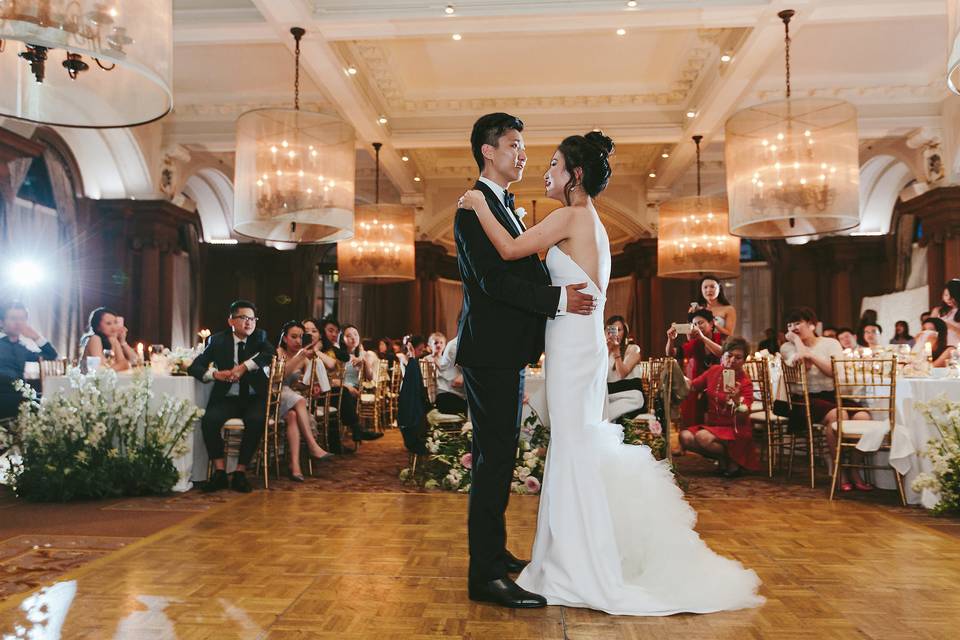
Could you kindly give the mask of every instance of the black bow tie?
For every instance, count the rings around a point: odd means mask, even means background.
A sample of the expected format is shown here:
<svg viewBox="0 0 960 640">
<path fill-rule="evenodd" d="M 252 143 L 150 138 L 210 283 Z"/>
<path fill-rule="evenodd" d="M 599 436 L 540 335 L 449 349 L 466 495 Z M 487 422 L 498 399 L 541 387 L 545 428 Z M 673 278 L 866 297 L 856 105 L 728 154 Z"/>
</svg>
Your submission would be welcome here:
<svg viewBox="0 0 960 640">
<path fill-rule="evenodd" d="M 509 192 L 505 192 L 504 197 L 504 201 L 507 208 L 511 213 L 515 211 L 515 195 Z"/>
</svg>

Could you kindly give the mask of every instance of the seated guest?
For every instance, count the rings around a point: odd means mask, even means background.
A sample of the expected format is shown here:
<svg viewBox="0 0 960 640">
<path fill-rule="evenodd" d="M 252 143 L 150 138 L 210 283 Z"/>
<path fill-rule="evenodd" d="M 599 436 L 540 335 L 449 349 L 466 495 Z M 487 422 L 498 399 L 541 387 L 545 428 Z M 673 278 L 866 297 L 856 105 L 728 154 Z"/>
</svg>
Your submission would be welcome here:
<svg viewBox="0 0 960 640">
<path fill-rule="evenodd" d="M 377 357 L 381 360 L 386 360 L 391 368 L 397 360 L 397 358 L 393 342 L 390 338 L 383 337 L 378 340 L 377 347 Z"/>
<path fill-rule="evenodd" d="M 357 407 L 362 391 L 360 387 L 360 373 L 362 368 L 366 380 L 373 380 L 378 368 L 376 355 L 362 348 L 359 330 L 353 325 L 345 325 L 340 336 L 340 349 L 347 355 L 348 359 L 344 366 L 344 377 L 341 383 L 344 391 L 341 403 L 344 421 L 352 427 L 353 441 L 368 440 L 373 440 L 383 437 L 384 433 L 362 429 L 357 412 Z"/>
<path fill-rule="evenodd" d="M 768 327 L 765 331 L 765 339 L 759 343 L 759 350 L 766 350 L 771 356 L 779 352 L 779 343 L 773 329 Z"/>
<path fill-rule="evenodd" d="M 837 337 L 837 329 L 832 326 L 826 325 L 822 327 L 821 336 L 828 337 L 836 339 Z"/>
<path fill-rule="evenodd" d="M 324 352 L 324 343 L 321 337 L 320 327 L 323 323 L 310 319 L 301 320 L 303 331 L 302 341 L 304 347 L 312 345 L 319 345 L 313 352 L 323 363 L 327 370 L 334 370 L 337 360 Z"/>
<path fill-rule="evenodd" d="M 424 359 L 428 359 L 434 362 L 442 356 L 447 340 L 445 335 L 440 332 L 434 332 L 427 338 L 427 352 L 424 357 Z"/>
<path fill-rule="evenodd" d="M 882 328 L 875 322 L 866 322 L 861 326 L 858 337 L 858 345 L 874 350 L 882 348 Z"/>
<path fill-rule="evenodd" d="M 231 304 L 227 321 L 230 329 L 211 336 L 201 354 L 196 357 L 188 369 L 189 374 L 204 382 L 214 382 L 214 387 L 201 422 L 202 431 L 207 452 L 214 465 L 214 474 L 204 490 L 217 491 L 228 487 L 224 446 L 221 430 L 227 419 L 242 418 L 244 426 L 236 470 L 229 485 L 236 491 L 249 493 L 252 489 L 244 473 L 261 441 L 264 428 L 268 387 L 268 377 L 265 369 L 269 367 L 275 352 L 267 340 L 266 331 L 256 329 L 257 317 L 255 304 L 239 299 Z"/>
<path fill-rule="evenodd" d="M 629 329 L 624 318 L 617 314 L 607 319 L 605 326 L 608 352 L 608 370 L 607 379 L 608 387 L 607 410 L 607 420 L 614 421 L 626 414 L 636 414 L 644 407 L 644 399 L 641 389 L 639 371 L 637 367 L 641 359 L 641 350 L 636 344 L 627 344 Z"/>
<path fill-rule="evenodd" d="M 25 306 L 17 301 L 0 306 L 0 319 L 4 336 L 0 338 L 0 420 L 17 416 L 19 410 L 19 406 L 24 399 L 23 395 L 13 387 L 15 382 L 24 378 L 25 362 L 39 362 L 40 358 L 47 360 L 55 360 L 58 356 L 56 349 L 32 327 L 28 323 L 28 312 Z M 35 344 L 39 352 L 27 347 L 24 343 L 23 337 Z"/>
<path fill-rule="evenodd" d="M 100 359 L 100 366 L 108 366 L 117 371 L 124 371 L 130 369 L 132 365 L 138 363 L 137 353 L 126 343 L 127 329 L 123 323 L 123 318 L 103 306 L 92 310 L 88 320 L 88 331 L 80 338 L 81 366 L 85 371 L 88 357 L 96 357 Z"/>
<path fill-rule="evenodd" d="M 713 366 L 690 383 L 693 389 L 705 394 L 707 398 L 707 411 L 704 425 L 693 426 L 679 433 L 683 448 L 720 461 L 723 466 L 723 476 L 730 478 L 739 476 L 745 468 L 754 472 L 761 468 L 758 450 L 753 441 L 752 425 L 749 416 L 749 408 L 753 400 L 753 383 L 742 367 L 749 349 L 745 340 L 735 336 L 724 343 L 721 363 Z M 730 370 L 735 374 L 729 384 L 724 379 L 724 372 Z"/>
<path fill-rule="evenodd" d="M 857 337 L 853 330 L 847 327 L 842 327 L 837 330 L 837 340 L 843 349 L 857 350 L 859 346 L 857 341 Z"/>
<path fill-rule="evenodd" d="M 945 322 L 948 329 L 948 344 L 952 346 L 960 346 L 960 278 L 954 278 L 947 283 L 942 293 L 942 304 L 931 310 L 931 317 L 939 318 Z"/>
<path fill-rule="evenodd" d="M 929 342 L 931 345 L 931 354 L 932 362 L 934 367 L 945 367 L 955 352 L 957 348 L 948 344 L 949 329 L 946 323 L 942 319 L 934 317 L 929 317 L 923 324 L 923 329 L 922 336 L 918 335 L 918 345 Z"/>
<path fill-rule="evenodd" d="M 831 338 L 818 337 L 815 333 L 817 318 L 813 309 L 801 307 L 790 311 L 786 317 L 788 342 L 780 348 L 785 364 L 792 365 L 802 361 L 806 369 L 811 421 L 827 426 L 825 432 L 831 459 L 835 459 L 837 442 L 836 426 L 837 409 L 831 357 L 843 357 L 843 349 L 838 341 Z M 874 488 L 863 481 L 858 470 L 854 471 L 854 484 L 851 484 L 850 468 L 843 468 L 841 483 L 841 491 L 851 491 L 855 485 L 858 490 L 868 491 Z M 870 414 L 865 411 L 857 411 L 851 419 L 870 420 Z M 800 424 L 791 415 L 791 428 L 796 432 L 801 430 Z M 862 460 L 862 454 L 854 453 L 855 460 Z M 802 429 L 806 430 L 805 423 Z"/>
<path fill-rule="evenodd" d="M 436 359 L 437 379 L 437 393 L 435 405 L 441 413 L 467 415 L 467 406 L 462 371 L 456 363 L 458 337 L 454 336 L 446 345 L 440 357 Z"/>
<path fill-rule="evenodd" d="M 906 344 L 913 348 L 915 341 L 914 337 L 910 335 L 909 328 L 907 321 L 902 320 L 895 323 L 895 335 L 891 338 L 890 343 L 892 345 L 897 345 Z"/>
<path fill-rule="evenodd" d="M 689 380 L 696 379 L 710 367 L 719 362 L 722 351 L 723 334 L 716 329 L 712 312 L 707 309 L 699 309 L 689 314 L 690 333 L 682 338 L 672 326 L 667 332 L 666 355 L 677 359 L 681 366 L 685 376 Z M 704 423 L 704 408 L 698 393 L 690 393 L 681 405 L 680 412 L 684 427 Z"/>
<path fill-rule="evenodd" d="M 404 368 L 412 357 L 419 359 L 427 354 L 427 348 L 426 341 L 422 335 L 416 334 L 407 334 L 402 341 L 402 350 L 397 355 L 398 359 Z"/>
<path fill-rule="evenodd" d="M 319 461 L 332 456 L 317 443 L 313 431 L 313 421 L 308 411 L 306 398 L 292 388 L 296 386 L 303 387 L 304 373 L 319 347 L 319 343 L 312 342 L 303 348 L 304 327 L 300 322 L 292 321 L 283 325 L 276 356 L 285 360 L 284 379 L 280 397 L 279 415 L 285 420 L 288 449 L 289 474 L 291 479 L 297 482 L 305 482 L 300 465 L 300 445 L 302 437 L 310 456 Z M 325 373 L 317 390 L 304 388 L 304 393 L 324 392 L 330 389 Z"/>
</svg>

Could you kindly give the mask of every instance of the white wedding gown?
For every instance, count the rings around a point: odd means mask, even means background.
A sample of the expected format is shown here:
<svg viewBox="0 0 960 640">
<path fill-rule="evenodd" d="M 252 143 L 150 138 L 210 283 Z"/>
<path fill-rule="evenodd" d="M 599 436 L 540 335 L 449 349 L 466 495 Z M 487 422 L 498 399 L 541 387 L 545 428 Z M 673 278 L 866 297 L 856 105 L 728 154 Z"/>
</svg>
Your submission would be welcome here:
<svg viewBox="0 0 960 640">
<path fill-rule="evenodd" d="M 522 588 L 545 596 L 549 604 L 594 609 L 617 615 L 660 616 L 684 612 L 704 613 L 758 606 L 765 600 L 757 594 L 760 578 L 738 562 L 716 555 L 694 531 L 696 515 L 677 486 L 667 462 L 656 460 L 647 446 L 624 445 L 622 426 L 603 421 L 606 392 L 607 351 L 603 330 L 603 305 L 610 267 L 609 246 L 601 236 L 600 274 L 602 290 L 571 257 L 555 246 L 548 251 L 546 261 L 554 286 L 590 282 L 586 291 L 598 297 L 598 311 L 588 316 L 567 314 L 546 322 L 546 393 L 551 432 L 531 563 L 516 580 Z M 737 524 L 730 522 L 732 535 Z"/>
</svg>

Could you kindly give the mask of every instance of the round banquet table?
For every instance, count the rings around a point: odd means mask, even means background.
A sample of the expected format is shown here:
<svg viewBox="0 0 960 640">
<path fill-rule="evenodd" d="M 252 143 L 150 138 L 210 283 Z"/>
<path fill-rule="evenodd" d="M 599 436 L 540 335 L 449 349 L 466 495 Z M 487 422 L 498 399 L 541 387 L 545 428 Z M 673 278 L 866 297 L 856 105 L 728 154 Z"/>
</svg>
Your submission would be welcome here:
<svg viewBox="0 0 960 640">
<path fill-rule="evenodd" d="M 184 399 L 201 409 L 205 408 L 212 389 L 213 384 L 205 384 L 192 377 L 184 376 L 159 375 L 151 373 L 153 396 L 151 400 L 151 409 L 157 409 L 165 394 L 177 399 Z M 174 458 L 173 462 L 179 474 L 178 483 L 174 486 L 173 491 L 182 492 L 189 490 L 193 482 L 206 480 L 208 459 L 198 419 L 186 439 L 186 451 L 180 456 Z M 47 396 L 63 393 L 69 393 L 71 389 L 69 379 L 65 376 L 48 376 L 43 381 L 43 393 Z M 134 377 L 128 373 L 121 373 L 116 376 L 120 387 L 131 385 Z"/>
<path fill-rule="evenodd" d="M 931 472 L 932 463 L 919 455 L 931 439 L 941 439 L 937 428 L 926 420 L 917 407 L 918 403 L 930 401 L 942 395 L 954 401 L 960 400 L 960 379 L 936 378 L 912 378 L 900 377 L 897 382 L 896 399 L 897 417 L 889 459 L 890 465 L 904 476 L 903 481 L 908 504 L 922 504 L 926 508 L 933 508 L 939 500 L 939 495 L 928 490 L 919 493 L 912 490 L 911 484 L 921 472 Z M 877 476 L 877 485 L 882 488 L 895 488 L 893 475 L 884 473 Z"/>
</svg>

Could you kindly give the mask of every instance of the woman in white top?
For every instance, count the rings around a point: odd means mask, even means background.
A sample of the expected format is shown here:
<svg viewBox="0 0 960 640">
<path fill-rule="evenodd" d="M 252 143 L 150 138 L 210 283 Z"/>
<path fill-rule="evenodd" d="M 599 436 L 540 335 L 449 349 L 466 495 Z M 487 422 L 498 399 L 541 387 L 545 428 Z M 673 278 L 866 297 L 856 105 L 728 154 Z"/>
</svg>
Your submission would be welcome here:
<svg viewBox="0 0 960 640">
<path fill-rule="evenodd" d="M 737 325 L 737 314 L 735 309 L 725 296 L 722 283 L 715 275 L 705 275 L 700 281 L 698 288 L 698 300 L 690 305 L 689 314 L 699 309 L 704 308 L 708 309 L 713 313 L 715 328 L 726 337 L 733 336 Z"/>
<path fill-rule="evenodd" d="M 835 459 L 837 442 L 836 430 L 837 412 L 831 357 L 843 358 L 843 349 L 836 339 L 816 336 L 817 316 L 811 308 L 801 307 L 790 311 L 787 316 L 787 342 L 781 346 L 780 352 L 786 365 L 793 365 L 800 361 L 805 363 L 811 420 L 826 426 L 825 432 L 831 459 Z M 874 488 L 862 479 L 858 470 L 854 470 L 852 483 L 849 469 L 842 470 L 841 491 L 851 491 L 854 486 L 860 491 L 869 491 Z M 855 420 L 870 420 L 870 414 L 866 411 L 858 411 L 851 418 Z M 855 459 L 863 454 L 854 453 Z M 852 419 L 845 415 L 844 420 Z"/>
<path fill-rule="evenodd" d="M 607 371 L 608 395 L 607 404 L 608 420 L 613 421 L 627 413 L 641 410 L 644 404 L 644 398 L 640 389 L 638 365 L 641 359 L 641 352 L 639 346 L 626 343 L 629 330 L 624 318 L 618 314 L 606 319 L 606 338 L 608 350 L 608 367 Z M 636 384 L 611 385 L 626 380 L 636 380 Z"/>
<path fill-rule="evenodd" d="M 932 315 L 944 321 L 948 328 L 947 344 L 951 346 L 960 346 L 960 279 L 954 278 L 947 283 L 942 294 L 942 304 L 932 310 Z"/>
</svg>

